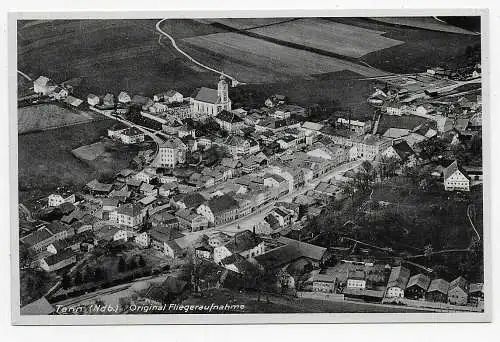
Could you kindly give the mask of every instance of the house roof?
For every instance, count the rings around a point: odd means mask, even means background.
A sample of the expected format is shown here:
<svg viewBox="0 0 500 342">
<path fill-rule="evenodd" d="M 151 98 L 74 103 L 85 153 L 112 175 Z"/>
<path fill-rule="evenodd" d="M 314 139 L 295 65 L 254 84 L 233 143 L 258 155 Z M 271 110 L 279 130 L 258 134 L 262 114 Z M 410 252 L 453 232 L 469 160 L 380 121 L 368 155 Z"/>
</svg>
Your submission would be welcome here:
<svg viewBox="0 0 500 342">
<path fill-rule="evenodd" d="M 432 292 L 436 291 L 446 294 L 448 293 L 449 285 L 449 284 L 446 280 L 442 279 L 436 279 L 432 280 L 427 290 L 427 292 Z"/>
<path fill-rule="evenodd" d="M 47 240 L 52 237 L 53 234 L 51 233 L 45 227 L 41 229 L 36 231 L 20 239 L 23 243 L 29 246 L 32 246 L 41 242 Z"/>
<path fill-rule="evenodd" d="M 383 135 L 383 137 L 394 139 L 396 139 L 405 136 L 409 134 L 409 130 L 408 129 L 396 128 L 390 127 L 392 128 L 388 128 Z"/>
<path fill-rule="evenodd" d="M 239 273 L 245 273 L 248 271 L 254 270 L 257 268 L 245 258 L 242 256 L 238 254 L 233 254 L 221 260 L 221 263 L 225 265 L 234 265 L 238 269 Z"/>
<path fill-rule="evenodd" d="M 111 190 L 113 186 L 114 185 L 110 184 L 101 183 L 95 179 L 86 184 L 86 185 L 90 190 L 102 192 L 107 192 L 111 191 Z"/>
<path fill-rule="evenodd" d="M 320 131 L 324 126 L 323 124 L 311 122 L 308 121 L 303 123 L 302 128 L 311 130 Z"/>
<path fill-rule="evenodd" d="M 406 287 L 408 288 L 413 286 L 417 286 L 423 289 L 423 290 L 427 290 L 429 286 L 431 281 L 429 277 L 423 274 L 417 274 L 411 277 L 410 276 L 408 283 Z"/>
<path fill-rule="evenodd" d="M 46 86 L 47 84 L 50 80 L 48 77 L 43 76 L 39 76 L 34 82 L 34 84 L 41 86 Z"/>
<path fill-rule="evenodd" d="M 20 313 L 22 315 L 49 315 L 55 312 L 54 308 L 48 301 L 45 297 L 42 297 L 30 303 L 22 307 L 21 306 Z"/>
<path fill-rule="evenodd" d="M 466 293 L 470 292 L 469 291 L 469 283 L 466 279 L 461 276 L 459 276 L 451 282 L 450 281 L 449 289 L 451 289 L 455 287 L 459 287 L 461 289 Z"/>
<path fill-rule="evenodd" d="M 469 287 L 469 293 L 485 292 L 483 290 L 483 283 L 471 283 Z"/>
<path fill-rule="evenodd" d="M 135 127 L 130 127 L 121 132 L 122 135 L 131 136 L 141 135 L 145 134 L 137 128 Z"/>
<path fill-rule="evenodd" d="M 65 250 L 49 256 L 44 259 L 48 266 L 54 265 L 64 260 L 66 260 L 74 256 L 74 252 L 70 249 L 65 249 Z"/>
<path fill-rule="evenodd" d="M 409 157 L 414 154 L 413 150 L 404 139 L 392 146 L 396 153 L 397 153 L 401 160 L 405 160 Z"/>
<path fill-rule="evenodd" d="M 295 245 L 299 250 L 303 256 L 314 260 L 318 260 L 318 261 L 322 259 L 327 249 L 323 247 L 318 246 L 304 242 L 288 238 L 282 236 L 278 240 L 279 242 L 291 245 Z"/>
<path fill-rule="evenodd" d="M 150 99 L 144 96 L 140 95 L 134 95 L 131 101 L 136 104 L 140 105 L 144 105 L 148 103 Z"/>
<path fill-rule="evenodd" d="M 134 204 L 128 203 L 119 207 L 117 211 L 119 215 L 120 214 L 121 214 L 133 217 L 137 216 L 141 213 L 142 209 L 142 206 L 138 204 Z"/>
<path fill-rule="evenodd" d="M 336 279 L 337 278 L 333 275 L 329 274 L 323 274 L 317 273 L 315 274 L 314 274 L 311 280 L 314 282 L 324 282 L 335 283 Z"/>
<path fill-rule="evenodd" d="M 404 290 L 405 289 L 409 279 L 410 275 L 410 271 L 406 268 L 402 266 L 398 266 L 392 268 L 387 287 L 398 287 Z"/>
<path fill-rule="evenodd" d="M 66 229 L 70 228 L 61 222 L 58 221 L 54 221 L 47 225 L 47 229 L 53 234 L 56 234 L 68 230 Z"/>
<path fill-rule="evenodd" d="M 348 275 L 348 279 L 363 280 L 367 279 L 366 278 L 366 275 L 364 271 L 360 270 L 355 270 L 351 272 L 350 271 Z"/>
<path fill-rule="evenodd" d="M 304 256 L 296 245 L 284 245 L 257 256 L 255 258 L 260 265 L 267 269 L 272 269 L 284 266 Z"/>
<path fill-rule="evenodd" d="M 202 87 L 198 92 L 195 97 L 194 99 L 198 101 L 214 104 L 218 102 L 218 93 L 217 89 L 205 88 L 207 87 Z"/>
<path fill-rule="evenodd" d="M 458 164 L 457 160 L 455 160 L 447 167 L 443 170 L 444 178 L 445 179 L 449 178 L 452 175 L 458 170 L 459 171 L 468 179 L 470 180 L 469 176 L 468 175 Z"/>
<path fill-rule="evenodd" d="M 226 110 L 222 110 L 216 117 L 218 119 L 225 122 L 232 123 L 243 122 L 243 119 L 242 119 L 237 115 L 234 113 L 230 112 Z"/>
<path fill-rule="evenodd" d="M 234 235 L 233 238 L 228 241 L 225 245 L 226 248 L 233 253 L 240 253 L 247 250 L 254 248 L 262 242 L 262 239 L 249 230 L 244 230 L 246 231 L 239 232 Z"/>
</svg>

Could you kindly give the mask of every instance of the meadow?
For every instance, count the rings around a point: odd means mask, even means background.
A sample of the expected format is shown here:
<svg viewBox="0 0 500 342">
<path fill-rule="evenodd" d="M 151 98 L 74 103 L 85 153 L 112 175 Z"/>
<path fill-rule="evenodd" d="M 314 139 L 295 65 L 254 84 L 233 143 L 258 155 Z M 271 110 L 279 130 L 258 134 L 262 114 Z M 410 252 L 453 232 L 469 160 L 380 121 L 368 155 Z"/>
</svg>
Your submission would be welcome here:
<svg viewBox="0 0 500 342">
<path fill-rule="evenodd" d="M 325 20 L 318 18 L 305 18 L 269 26 L 257 28 L 250 31 L 266 37 L 270 37 L 311 47 L 347 56 L 358 58 L 372 52 L 403 44 L 405 42 L 389 38 L 382 36 L 386 32 L 372 30 L 355 26 Z"/>
<path fill-rule="evenodd" d="M 18 108 L 18 133 L 21 134 L 33 131 L 48 129 L 52 127 L 57 127 L 63 125 L 68 125 L 82 123 L 90 121 L 94 119 L 93 117 L 87 114 L 80 113 L 55 104 L 40 104 L 38 105 Z"/>
</svg>

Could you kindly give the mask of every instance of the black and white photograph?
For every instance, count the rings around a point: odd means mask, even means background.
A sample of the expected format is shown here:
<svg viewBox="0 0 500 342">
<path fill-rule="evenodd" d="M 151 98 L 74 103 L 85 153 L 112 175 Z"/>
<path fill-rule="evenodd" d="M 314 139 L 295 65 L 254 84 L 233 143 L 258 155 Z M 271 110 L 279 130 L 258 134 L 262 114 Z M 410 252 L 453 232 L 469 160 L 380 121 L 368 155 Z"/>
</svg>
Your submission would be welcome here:
<svg viewBox="0 0 500 342">
<path fill-rule="evenodd" d="M 11 196 L 13 217 L 13 316 L 18 324 L 42 324 L 100 322 L 182 323 L 186 324 L 211 323 L 313 322 L 396 321 L 486 321 L 489 315 L 489 261 L 484 257 L 489 246 L 488 171 L 483 156 L 488 147 L 482 128 L 488 122 L 487 53 L 484 37 L 488 19 L 483 10 L 418 14 L 338 16 L 333 10 L 324 15 L 267 16 L 254 10 L 253 16 L 175 15 L 126 16 L 117 12 L 108 16 L 48 13 L 10 13 L 11 92 L 11 130 L 16 163 Z"/>
</svg>

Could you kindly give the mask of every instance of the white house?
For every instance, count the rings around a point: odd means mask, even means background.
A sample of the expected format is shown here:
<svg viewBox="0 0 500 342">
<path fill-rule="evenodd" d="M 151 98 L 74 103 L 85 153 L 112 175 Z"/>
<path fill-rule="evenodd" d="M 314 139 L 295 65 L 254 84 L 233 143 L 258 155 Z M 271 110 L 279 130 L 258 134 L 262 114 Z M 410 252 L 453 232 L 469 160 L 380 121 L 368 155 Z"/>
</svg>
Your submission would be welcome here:
<svg viewBox="0 0 500 342">
<path fill-rule="evenodd" d="M 51 80 L 47 77 L 43 76 L 39 76 L 33 83 L 34 87 L 34 92 L 38 94 L 47 95 L 55 88 L 55 86 Z"/>
<path fill-rule="evenodd" d="M 113 236 L 113 241 L 118 241 L 120 240 L 127 241 L 135 236 L 135 233 L 132 231 L 125 229 L 119 229 Z"/>
<path fill-rule="evenodd" d="M 406 268 L 402 266 L 393 267 L 390 274 L 386 292 L 386 297 L 391 298 L 400 297 L 398 298 L 403 298 L 405 289 L 407 284 L 410 277 L 410 271 Z"/>
<path fill-rule="evenodd" d="M 129 94 L 123 91 L 119 93 L 118 98 L 118 102 L 126 104 L 131 102 L 131 98 Z"/>
<path fill-rule="evenodd" d="M 147 232 L 143 232 L 139 234 L 134 238 L 134 242 L 138 244 L 140 246 L 144 248 L 145 248 L 149 247 L 150 243 L 150 238 Z"/>
<path fill-rule="evenodd" d="M 238 254 L 247 259 L 263 254 L 265 249 L 263 241 L 254 233 L 249 230 L 244 230 L 244 231 L 236 233 L 230 240 L 223 245 L 214 248 L 214 253 L 213 257 L 215 262 L 218 263 L 223 259 L 233 254 Z"/>
<path fill-rule="evenodd" d="M 64 194 L 66 195 L 58 194 L 50 194 L 48 197 L 48 206 L 55 207 L 61 205 L 59 204 L 68 203 L 75 203 L 76 199 L 75 194 Z"/>
<path fill-rule="evenodd" d="M 336 279 L 334 275 L 322 274 L 317 273 L 313 276 L 312 280 L 313 292 L 334 293 L 335 291 Z"/>
<path fill-rule="evenodd" d="M 129 227 L 135 227 L 142 224 L 145 215 L 140 205 L 127 203 L 119 207 L 116 211 L 116 220 L 119 225 L 123 225 Z"/>
<path fill-rule="evenodd" d="M 444 175 L 444 185 L 446 191 L 453 191 L 457 190 L 462 191 L 470 191 L 470 178 L 466 172 L 460 167 L 459 168 L 458 164 L 456 160 L 454 162 L 444 169 L 443 173 Z"/>
<path fill-rule="evenodd" d="M 91 106 L 95 106 L 99 104 L 100 102 L 100 97 L 94 94 L 89 94 L 87 98 L 87 103 Z"/>
<path fill-rule="evenodd" d="M 366 288 L 366 280 L 365 273 L 362 271 L 352 271 L 354 272 L 349 272 L 347 279 L 347 285 L 346 283 L 347 288 L 351 288 L 364 289 Z"/>
</svg>

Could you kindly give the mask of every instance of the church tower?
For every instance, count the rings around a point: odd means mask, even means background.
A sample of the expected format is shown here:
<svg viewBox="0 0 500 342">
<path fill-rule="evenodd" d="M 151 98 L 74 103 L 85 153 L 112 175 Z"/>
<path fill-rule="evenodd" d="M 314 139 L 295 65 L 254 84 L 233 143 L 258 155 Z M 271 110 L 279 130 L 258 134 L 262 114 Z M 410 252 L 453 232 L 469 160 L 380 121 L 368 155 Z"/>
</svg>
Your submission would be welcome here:
<svg viewBox="0 0 500 342">
<path fill-rule="evenodd" d="M 218 87 L 217 91 L 218 95 L 218 99 L 220 106 L 218 111 L 224 110 L 230 111 L 231 109 L 231 102 L 228 95 L 228 84 L 226 81 L 225 76 L 221 73 L 220 79 L 218 83 Z"/>
</svg>

